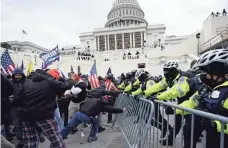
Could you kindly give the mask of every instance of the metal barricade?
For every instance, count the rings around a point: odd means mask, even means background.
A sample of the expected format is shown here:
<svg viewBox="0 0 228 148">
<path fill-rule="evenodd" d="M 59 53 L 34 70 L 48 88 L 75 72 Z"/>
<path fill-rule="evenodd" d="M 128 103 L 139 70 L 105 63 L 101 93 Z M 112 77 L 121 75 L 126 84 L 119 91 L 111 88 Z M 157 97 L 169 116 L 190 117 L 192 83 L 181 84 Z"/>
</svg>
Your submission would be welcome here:
<svg viewBox="0 0 228 148">
<path fill-rule="evenodd" d="M 116 100 L 114 107 L 127 109 L 127 113 L 123 114 L 119 114 L 114 117 L 113 127 L 116 122 L 121 129 L 126 140 L 130 148 L 158 148 L 162 147 L 171 148 L 169 147 L 178 148 L 207 148 L 210 146 L 210 148 L 226 148 L 228 141 L 228 135 L 223 133 L 228 129 L 228 118 L 199 110 L 186 108 L 178 105 L 174 103 L 166 102 L 155 100 L 153 102 L 145 99 L 143 97 L 135 99 L 135 98 L 126 94 L 121 94 Z M 212 120 L 221 122 L 221 133 L 217 132 L 215 126 L 214 129 L 208 129 L 212 126 L 203 125 L 208 122 L 203 121 L 210 121 Z M 213 145 L 206 145 L 212 140 L 216 141 L 216 136 L 217 134 L 217 143 L 212 141 Z M 180 109 L 182 113 L 177 115 L 176 113 L 176 109 Z M 171 142 L 167 140 L 161 141 L 158 139 L 167 139 L 169 138 L 172 137 Z M 167 111 L 168 106 L 173 112 L 169 114 Z M 214 132 L 213 139 L 208 139 L 213 134 Z"/>
<path fill-rule="evenodd" d="M 177 104 L 160 101 L 156 100 L 152 102 L 154 102 L 155 110 L 154 118 L 157 118 L 152 122 L 156 122 L 160 124 L 154 124 L 152 125 L 156 125 L 152 132 L 153 137 L 152 138 L 153 147 L 163 147 L 159 141 L 158 140 L 158 134 L 159 132 L 162 138 L 164 136 L 162 135 L 164 130 L 169 131 L 166 136 L 168 139 L 168 137 L 170 130 L 169 128 L 172 127 L 172 135 L 171 135 L 173 144 L 169 147 L 178 148 L 208 148 L 207 144 L 207 140 L 215 140 L 213 139 L 207 139 L 207 135 L 208 131 L 210 132 L 214 130 L 214 133 L 218 134 L 220 134 L 215 131 L 217 129 L 208 129 L 207 125 L 204 125 L 204 121 L 209 121 L 213 120 L 220 121 L 221 125 L 221 128 L 220 139 L 217 143 L 213 143 L 217 145 L 210 146 L 210 148 L 227 148 L 223 146 L 225 141 L 227 145 L 228 140 L 228 135 L 225 136 L 227 139 L 224 139 L 224 134 L 226 124 L 228 124 L 228 118 L 226 117 L 221 116 L 202 111 L 194 109 L 185 108 L 177 105 Z M 173 110 L 173 115 L 166 115 L 165 110 L 166 107 L 170 107 L 175 110 Z M 176 109 L 180 109 L 182 113 L 178 115 L 176 115 Z M 163 146 L 168 148 L 168 144 L 168 140 L 164 142 L 167 143 Z M 203 133 L 203 138 L 201 143 L 199 138 L 200 138 L 202 133 Z M 188 113 L 187 115 L 185 114 L 184 116 L 184 113 Z M 159 129 L 159 126 L 163 127 Z M 212 135 L 215 136 L 217 135 Z"/>
<path fill-rule="evenodd" d="M 126 94 L 121 94 L 116 100 L 114 107 L 119 108 L 126 108 L 127 112 L 123 114 L 117 114 L 115 117 L 113 125 L 113 127 L 115 122 L 116 122 L 120 128 L 130 148 L 150 148 L 151 146 L 151 124 L 154 108 L 153 102 L 150 101 L 142 98 L 135 99 L 135 98 Z"/>
</svg>

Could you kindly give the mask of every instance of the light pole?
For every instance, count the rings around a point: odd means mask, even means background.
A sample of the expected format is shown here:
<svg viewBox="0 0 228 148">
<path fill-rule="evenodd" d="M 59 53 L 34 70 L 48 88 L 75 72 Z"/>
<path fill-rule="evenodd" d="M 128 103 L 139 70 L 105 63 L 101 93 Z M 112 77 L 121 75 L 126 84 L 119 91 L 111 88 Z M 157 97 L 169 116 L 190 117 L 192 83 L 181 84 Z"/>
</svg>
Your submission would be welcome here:
<svg viewBox="0 0 228 148">
<path fill-rule="evenodd" d="M 197 32 L 196 37 L 198 41 L 197 46 L 197 55 L 199 56 L 200 51 L 199 47 L 200 49 L 199 45 L 200 33 L 198 33 Z"/>
</svg>

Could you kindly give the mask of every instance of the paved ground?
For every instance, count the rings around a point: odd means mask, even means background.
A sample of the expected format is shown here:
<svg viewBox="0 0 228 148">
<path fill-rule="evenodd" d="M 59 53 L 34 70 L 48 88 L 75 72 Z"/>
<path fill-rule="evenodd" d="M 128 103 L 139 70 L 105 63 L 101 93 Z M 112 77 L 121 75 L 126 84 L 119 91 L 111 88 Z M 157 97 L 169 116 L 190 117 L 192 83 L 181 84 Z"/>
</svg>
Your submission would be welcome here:
<svg viewBox="0 0 228 148">
<path fill-rule="evenodd" d="M 119 128 L 116 127 L 112 128 L 112 124 L 107 124 L 107 113 L 105 116 L 104 114 L 102 119 L 103 127 L 107 128 L 106 129 L 104 132 L 98 134 L 98 140 L 91 143 L 89 143 L 87 142 L 87 138 L 89 134 L 90 130 L 90 128 L 86 128 L 84 129 L 86 136 L 86 137 L 82 139 L 80 136 L 80 132 L 78 132 L 73 135 L 69 135 L 68 138 L 69 139 L 64 140 L 67 146 L 67 148 L 128 148 L 127 144 Z M 49 143 L 47 139 L 46 140 L 44 143 L 40 143 L 39 146 L 39 148 L 50 148 Z M 12 143 L 16 144 L 18 142 L 15 140 L 12 141 Z M 83 140 L 83 144 L 82 142 Z"/>
<path fill-rule="evenodd" d="M 83 139 L 79 136 L 81 132 L 77 132 L 77 133 L 73 135 L 69 135 L 65 142 L 67 146 L 67 148 L 129 148 L 127 143 L 122 133 L 118 127 L 111 128 L 111 124 L 106 124 L 107 120 L 107 115 L 103 115 L 103 124 L 106 129 L 105 131 L 99 134 L 98 135 L 98 140 L 91 143 L 89 143 L 87 142 L 87 138 L 89 134 L 90 129 L 89 128 L 85 128 L 84 130 L 86 135 L 87 136 Z M 153 144 L 151 143 L 153 139 L 149 140 L 152 148 L 154 144 L 154 147 L 155 148 L 160 148 L 161 146 L 158 142 L 157 137 L 159 138 L 160 136 L 160 131 L 156 131 L 158 130 L 156 128 L 152 128 L 151 134 L 153 138 L 153 134 L 155 135 L 154 137 L 155 143 Z M 180 133 L 177 137 L 176 142 L 176 144 L 175 148 L 181 148 L 181 142 Z M 49 143 L 46 139 L 45 143 L 41 143 L 39 146 L 39 148 L 49 148 Z M 124 124 L 129 128 L 131 123 L 127 124 Z M 198 144 L 198 148 L 200 148 L 203 146 L 200 144 Z M 173 119 L 173 118 L 171 116 L 170 121 L 171 124 Z M 166 148 L 170 148 L 172 147 L 168 147 Z M 166 147 L 167 146 L 162 146 L 164 147 Z M 14 143 L 16 143 L 15 140 Z M 153 132 L 154 129 L 154 134 Z M 138 147 L 133 147 L 136 148 Z"/>
</svg>

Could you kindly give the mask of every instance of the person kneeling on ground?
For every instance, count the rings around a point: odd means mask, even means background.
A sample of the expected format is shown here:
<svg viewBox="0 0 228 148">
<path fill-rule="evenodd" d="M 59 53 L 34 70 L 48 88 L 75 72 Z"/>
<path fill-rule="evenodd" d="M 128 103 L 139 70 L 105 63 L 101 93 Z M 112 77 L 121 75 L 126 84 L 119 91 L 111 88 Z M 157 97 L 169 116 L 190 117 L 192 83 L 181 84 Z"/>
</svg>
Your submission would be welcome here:
<svg viewBox="0 0 228 148">
<path fill-rule="evenodd" d="M 82 123 L 85 123 L 92 124 L 92 126 L 89 137 L 88 138 L 88 142 L 96 141 L 98 139 L 96 135 L 96 134 L 98 130 L 99 123 L 98 116 L 101 112 L 120 113 L 122 113 L 126 111 L 126 110 L 124 107 L 123 109 L 117 108 L 113 108 L 109 103 L 104 97 L 97 97 L 100 95 L 106 95 L 114 92 L 106 91 L 99 92 L 94 90 L 90 91 L 89 92 L 88 96 L 93 96 L 95 97 L 87 97 L 85 101 L 81 103 L 79 107 L 79 111 L 74 114 L 74 115 L 68 124 L 61 132 L 63 139 L 66 139 L 69 134 L 74 128 L 75 127 Z M 115 92 L 116 95 L 116 93 L 121 93 L 119 92 Z M 95 93 L 96 94 L 96 98 L 95 95 Z"/>
</svg>

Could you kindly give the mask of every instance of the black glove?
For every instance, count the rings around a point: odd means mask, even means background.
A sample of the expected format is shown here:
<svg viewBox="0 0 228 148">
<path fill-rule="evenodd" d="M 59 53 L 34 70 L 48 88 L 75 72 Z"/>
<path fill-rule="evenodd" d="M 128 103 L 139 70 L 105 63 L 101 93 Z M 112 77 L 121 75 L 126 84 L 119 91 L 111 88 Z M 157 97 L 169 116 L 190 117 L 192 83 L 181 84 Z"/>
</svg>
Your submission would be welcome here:
<svg viewBox="0 0 228 148">
<path fill-rule="evenodd" d="M 168 115 L 173 115 L 174 113 L 174 109 L 173 108 L 168 106 L 168 107 L 165 108 L 165 113 Z"/>
<path fill-rule="evenodd" d="M 139 100 L 137 99 L 142 98 L 142 96 L 140 95 L 136 95 L 135 94 L 134 99 Z"/>
<path fill-rule="evenodd" d="M 203 127 L 207 130 L 216 130 L 217 132 L 217 126 L 215 122 L 210 119 L 206 118 L 202 118 L 201 123 Z"/>
<path fill-rule="evenodd" d="M 154 94 L 154 96 L 151 96 L 150 99 L 152 101 L 157 100 L 157 98 Z"/>
</svg>

